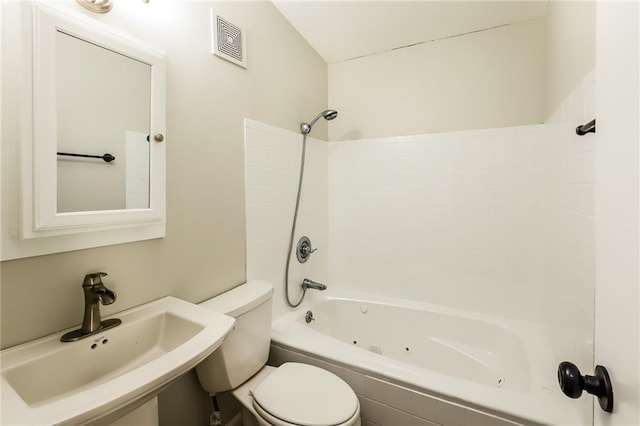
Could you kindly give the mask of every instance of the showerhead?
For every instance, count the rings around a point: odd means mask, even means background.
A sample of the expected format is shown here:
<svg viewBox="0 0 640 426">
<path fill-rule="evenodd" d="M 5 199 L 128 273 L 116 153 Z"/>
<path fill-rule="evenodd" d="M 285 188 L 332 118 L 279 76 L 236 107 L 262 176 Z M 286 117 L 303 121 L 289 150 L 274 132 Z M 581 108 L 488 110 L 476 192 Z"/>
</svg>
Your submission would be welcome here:
<svg viewBox="0 0 640 426">
<path fill-rule="evenodd" d="M 329 121 L 334 119 L 338 116 L 338 112 L 335 110 L 327 110 L 322 113 L 322 114 L 325 119 Z"/>
<path fill-rule="evenodd" d="M 328 121 L 336 118 L 339 113 L 335 110 L 325 110 L 319 114 L 309 123 L 301 123 L 300 128 L 302 134 L 307 134 L 311 132 L 312 127 L 319 118 L 322 117 Z"/>
</svg>

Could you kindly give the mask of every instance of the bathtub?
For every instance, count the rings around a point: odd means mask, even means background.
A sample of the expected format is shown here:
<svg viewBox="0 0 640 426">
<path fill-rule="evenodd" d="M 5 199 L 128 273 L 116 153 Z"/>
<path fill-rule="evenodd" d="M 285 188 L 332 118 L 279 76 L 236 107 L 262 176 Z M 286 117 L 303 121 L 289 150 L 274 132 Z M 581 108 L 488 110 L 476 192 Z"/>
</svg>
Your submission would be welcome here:
<svg viewBox="0 0 640 426">
<path fill-rule="evenodd" d="M 315 364 L 335 372 L 352 386 L 361 400 L 364 424 L 397 426 L 405 424 L 420 425 L 484 425 L 543 424 L 566 425 L 583 423 L 572 401 L 562 395 L 556 382 L 557 361 L 549 352 L 549 344 L 543 328 L 537 324 L 513 320 L 399 299 L 386 298 L 376 295 L 352 292 L 339 294 L 315 294 L 314 300 L 275 320 L 272 329 L 272 346 L 270 362 L 275 365 L 288 361 L 300 361 Z M 308 324 L 304 318 L 309 310 L 314 318 Z"/>
</svg>

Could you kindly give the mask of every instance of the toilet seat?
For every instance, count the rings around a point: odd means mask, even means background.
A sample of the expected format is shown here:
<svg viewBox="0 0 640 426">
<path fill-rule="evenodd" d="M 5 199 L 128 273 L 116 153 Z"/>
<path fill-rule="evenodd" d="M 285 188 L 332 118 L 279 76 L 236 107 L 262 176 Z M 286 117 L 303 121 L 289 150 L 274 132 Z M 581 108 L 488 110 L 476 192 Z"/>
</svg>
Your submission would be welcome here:
<svg viewBox="0 0 640 426">
<path fill-rule="evenodd" d="M 345 424 L 350 421 L 359 410 L 359 404 L 355 393 L 342 379 L 327 371 L 310 365 L 298 363 L 285 363 L 275 370 L 251 391 L 253 398 L 253 405 L 257 412 L 266 420 L 275 425 L 322 426 L 333 426 Z"/>
</svg>

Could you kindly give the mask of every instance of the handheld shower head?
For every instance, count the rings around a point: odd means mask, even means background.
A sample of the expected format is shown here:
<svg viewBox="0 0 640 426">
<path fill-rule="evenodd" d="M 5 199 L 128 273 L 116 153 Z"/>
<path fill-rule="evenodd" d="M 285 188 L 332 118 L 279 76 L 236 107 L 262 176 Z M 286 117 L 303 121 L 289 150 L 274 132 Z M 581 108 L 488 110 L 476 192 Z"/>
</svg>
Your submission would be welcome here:
<svg viewBox="0 0 640 426">
<path fill-rule="evenodd" d="M 334 119 L 337 118 L 338 114 L 339 113 L 335 110 L 327 110 L 322 113 L 322 114 L 325 119 L 329 121 Z"/>
<path fill-rule="evenodd" d="M 302 134 L 307 134 L 311 132 L 312 127 L 315 123 L 321 117 L 328 121 L 335 119 L 339 113 L 335 110 L 328 110 L 324 111 L 320 113 L 309 123 L 301 123 L 300 128 Z"/>
</svg>

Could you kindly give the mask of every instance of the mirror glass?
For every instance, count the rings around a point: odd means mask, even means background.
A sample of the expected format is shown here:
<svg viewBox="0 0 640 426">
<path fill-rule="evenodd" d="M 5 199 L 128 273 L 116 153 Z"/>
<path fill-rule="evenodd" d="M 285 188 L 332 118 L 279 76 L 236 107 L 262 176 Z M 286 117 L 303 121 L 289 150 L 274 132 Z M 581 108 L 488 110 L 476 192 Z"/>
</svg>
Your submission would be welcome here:
<svg viewBox="0 0 640 426">
<path fill-rule="evenodd" d="M 150 143 L 147 139 L 150 132 L 151 65 L 57 30 L 56 35 L 56 82 L 57 116 L 57 213 L 149 208 L 150 170 Z"/>
</svg>

